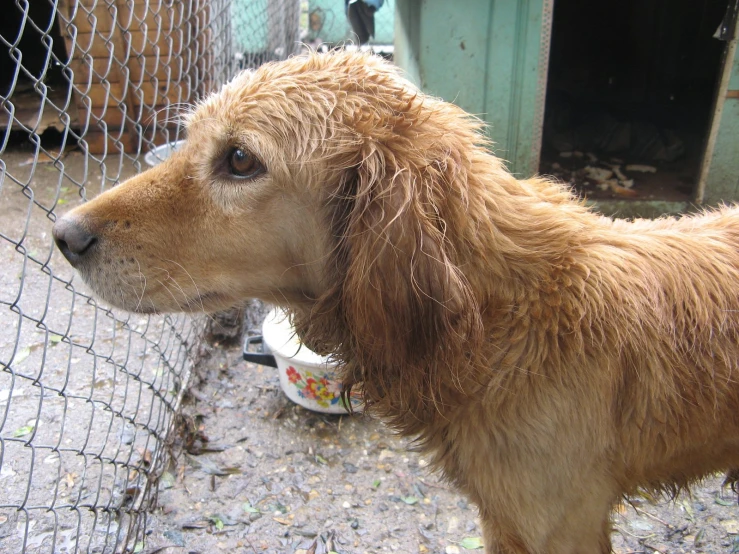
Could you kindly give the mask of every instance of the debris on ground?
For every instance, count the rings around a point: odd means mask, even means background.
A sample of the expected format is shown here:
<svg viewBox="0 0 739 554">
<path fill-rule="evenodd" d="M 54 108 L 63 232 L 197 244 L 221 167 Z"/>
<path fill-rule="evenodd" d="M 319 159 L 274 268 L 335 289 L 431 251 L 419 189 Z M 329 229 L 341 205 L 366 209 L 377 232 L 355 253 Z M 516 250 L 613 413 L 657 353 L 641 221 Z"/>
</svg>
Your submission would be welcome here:
<svg viewBox="0 0 739 554">
<path fill-rule="evenodd" d="M 631 164 L 626 166 L 626 170 L 631 172 L 650 173 L 656 173 L 657 169 L 655 166 L 640 164 Z"/>
<path fill-rule="evenodd" d="M 159 485 L 159 507 L 149 520 L 149 533 L 143 553 L 187 551 L 201 553 L 236 552 L 273 554 L 448 553 L 483 552 L 481 527 L 475 507 L 429 469 L 427 460 L 376 420 L 364 415 L 338 416 L 313 413 L 293 404 L 282 394 L 276 370 L 243 362 L 237 349 L 210 348 L 210 358 L 199 368 L 190 399 L 183 408 L 186 424 L 181 428 L 185 435 L 177 463 L 162 476 Z M 739 552 L 739 510 L 735 493 L 717 477 L 672 502 L 643 495 L 620 506 L 614 516 L 613 544 L 616 554 L 665 552 L 670 554 Z"/>
<path fill-rule="evenodd" d="M 642 174 L 646 172 L 656 173 L 656 167 L 638 164 L 623 165 L 623 160 L 619 158 L 611 158 L 602 161 L 596 155 L 591 152 L 584 153 L 576 151 L 559 153 L 566 161 L 549 163 L 550 174 L 562 181 L 567 182 L 581 194 L 588 197 L 595 190 L 610 193 L 613 198 L 636 198 L 640 196 L 640 192 L 635 187 L 637 176 L 629 175 L 630 172 Z"/>
</svg>

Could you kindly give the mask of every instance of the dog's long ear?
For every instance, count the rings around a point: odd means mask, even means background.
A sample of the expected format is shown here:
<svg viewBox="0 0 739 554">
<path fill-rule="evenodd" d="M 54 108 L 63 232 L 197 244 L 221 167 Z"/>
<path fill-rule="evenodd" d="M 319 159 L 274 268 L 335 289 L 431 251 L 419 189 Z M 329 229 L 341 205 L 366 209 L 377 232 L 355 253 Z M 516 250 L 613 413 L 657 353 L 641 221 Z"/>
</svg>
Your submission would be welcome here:
<svg viewBox="0 0 739 554">
<path fill-rule="evenodd" d="M 463 346 L 480 330 L 479 311 L 468 281 L 458 265 L 460 253 L 452 240 L 467 216 L 465 182 L 456 181 L 467 177 L 460 169 L 467 163 L 454 148 L 431 138 L 434 145 L 426 148 L 416 143 L 399 139 L 391 144 L 369 141 L 364 145 L 360 160 L 347 177 L 344 189 L 349 203 L 343 238 L 348 248 L 342 298 L 346 323 L 350 326 L 355 347 L 364 357 L 363 363 L 393 367 L 400 373 L 414 367 L 429 367 L 429 360 L 442 360 L 450 344 Z"/>
</svg>

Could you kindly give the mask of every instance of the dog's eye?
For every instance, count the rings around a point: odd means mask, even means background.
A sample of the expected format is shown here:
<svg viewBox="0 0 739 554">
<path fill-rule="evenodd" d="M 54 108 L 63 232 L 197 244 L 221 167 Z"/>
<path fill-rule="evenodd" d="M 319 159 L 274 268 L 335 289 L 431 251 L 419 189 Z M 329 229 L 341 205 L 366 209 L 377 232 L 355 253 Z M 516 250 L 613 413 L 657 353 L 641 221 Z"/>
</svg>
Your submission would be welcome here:
<svg viewBox="0 0 739 554">
<path fill-rule="evenodd" d="M 229 168 L 231 175 L 240 178 L 253 178 L 259 175 L 265 171 L 264 167 L 254 155 L 241 149 L 234 149 L 229 156 Z"/>
</svg>

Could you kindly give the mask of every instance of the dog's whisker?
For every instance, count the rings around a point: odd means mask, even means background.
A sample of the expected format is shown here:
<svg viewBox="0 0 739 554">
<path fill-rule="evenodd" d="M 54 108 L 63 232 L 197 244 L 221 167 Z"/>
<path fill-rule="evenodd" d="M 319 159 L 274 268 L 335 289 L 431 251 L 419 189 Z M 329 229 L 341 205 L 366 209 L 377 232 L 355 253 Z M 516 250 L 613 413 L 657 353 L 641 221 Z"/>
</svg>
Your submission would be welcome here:
<svg viewBox="0 0 739 554">
<path fill-rule="evenodd" d="M 176 290 L 182 295 L 184 302 L 184 306 L 188 306 L 192 303 L 193 298 L 189 295 L 186 292 L 175 278 L 171 274 L 169 271 L 163 268 L 153 268 L 156 269 L 160 269 L 166 273 L 165 279 L 173 284 Z M 202 301 L 200 297 L 199 293 L 197 293 L 197 300 L 201 302 L 201 308 L 202 306 Z M 180 307 L 183 306 L 180 302 Z"/>
<path fill-rule="evenodd" d="M 140 285 L 142 282 L 141 290 L 140 294 L 136 296 L 138 296 L 138 300 L 135 308 L 133 311 L 135 312 L 139 310 L 141 306 L 142 301 L 145 294 L 147 281 L 145 276 L 141 270 L 141 266 L 139 261 L 140 260 L 136 259 L 140 281 Z"/>
<path fill-rule="evenodd" d="M 205 310 L 202 299 L 202 296 L 198 287 L 194 279 L 187 269 L 181 264 L 173 260 L 169 259 L 164 259 L 165 262 L 169 262 L 174 264 L 181 268 L 182 270 L 190 280 L 195 288 L 198 300 L 200 303 L 201 310 L 205 313 Z"/>
<path fill-rule="evenodd" d="M 178 307 L 180 311 L 187 311 L 186 307 L 183 307 L 168 286 L 162 281 L 158 279 L 155 279 L 171 297 L 174 301 L 174 305 Z"/>
</svg>

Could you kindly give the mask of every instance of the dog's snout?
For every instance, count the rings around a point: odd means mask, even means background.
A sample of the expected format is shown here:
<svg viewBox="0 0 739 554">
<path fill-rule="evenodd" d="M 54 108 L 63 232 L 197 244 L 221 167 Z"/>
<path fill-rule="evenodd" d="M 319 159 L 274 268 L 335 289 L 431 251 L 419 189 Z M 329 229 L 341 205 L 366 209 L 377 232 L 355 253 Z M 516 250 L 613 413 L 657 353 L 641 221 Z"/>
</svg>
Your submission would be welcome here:
<svg viewBox="0 0 739 554">
<path fill-rule="evenodd" d="M 67 215 L 55 223 L 52 233 L 55 241 L 59 249 L 69 262 L 74 266 L 81 262 L 85 255 L 89 253 L 94 245 L 97 241 L 97 237 L 89 229 L 82 218 L 69 215 Z"/>
</svg>

